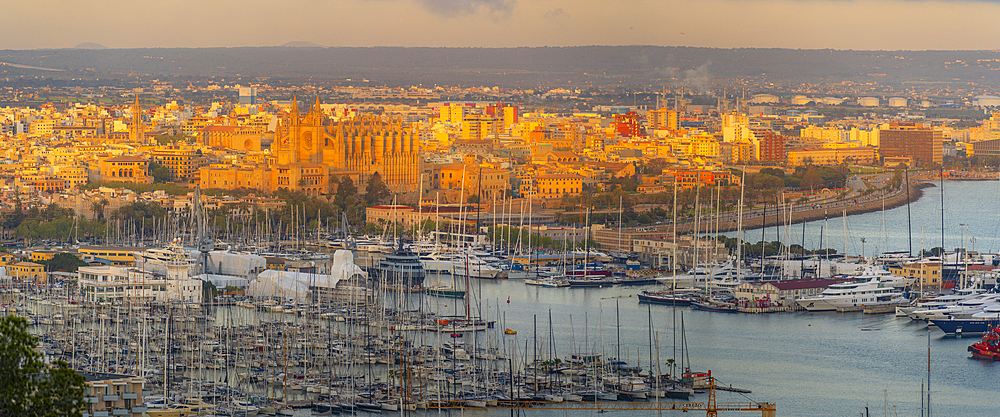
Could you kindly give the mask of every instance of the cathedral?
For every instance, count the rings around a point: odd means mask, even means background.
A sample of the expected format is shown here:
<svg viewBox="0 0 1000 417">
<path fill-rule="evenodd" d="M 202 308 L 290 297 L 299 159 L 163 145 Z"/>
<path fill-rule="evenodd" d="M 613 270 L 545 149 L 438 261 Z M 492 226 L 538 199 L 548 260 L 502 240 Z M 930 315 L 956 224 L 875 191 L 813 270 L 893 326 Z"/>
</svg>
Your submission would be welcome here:
<svg viewBox="0 0 1000 417">
<path fill-rule="evenodd" d="M 332 121 L 322 112 L 318 98 L 308 113 L 304 115 L 300 114 L 297 101 L 294 97 L 288 117 L 279 119 L 271 149 L 277 165 L 291 167 L 298 165 L 325 166 L 333 176 L 349 175 L 361 189 L 373 174 L 379 173 L 384 183 L 393 191 L 402 192 L 416 190 L 419 182 L 419 135 L 410 125 L 385 115 L 365 115 L 342 121 Z"/>
<path fill-rule="evenodd" d="M 249 160 L 200 168 L 199 181 L 203 189 L 216 188 L 230 189 L 242 187 L 273 191 L 282 188 L 299 190 L 311 195 L 325 194 L 335 191 L 330 180 L 332 176 L 349 176 L 360 190 L 364 189 L 373 174 L 378 173 L 389 189 L 395 192 L 417 191 L 420 179 L 419 134 L 409 125 L 385 115 L 366 115 L 340 121 L 333 121 L 322 112 L 319 99 L 306 115 L 300 114 L 297 100 L 293 98 L 289 114 L 279 117 L 266 166 Z M 223 136 L 209 135 L 205 141 L 218 140 L 225 141 Z"/>
</svg>

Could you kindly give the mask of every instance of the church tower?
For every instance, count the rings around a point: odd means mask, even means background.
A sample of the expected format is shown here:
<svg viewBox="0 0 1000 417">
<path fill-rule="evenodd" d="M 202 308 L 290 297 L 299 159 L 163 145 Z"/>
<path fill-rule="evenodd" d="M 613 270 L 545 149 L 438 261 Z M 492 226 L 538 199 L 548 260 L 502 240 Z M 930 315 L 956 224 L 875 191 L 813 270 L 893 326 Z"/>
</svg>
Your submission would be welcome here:
<svg viewBox="0 0 1000 417">
<path fill-rule="evenodd" d="M 139 94 L 136 94 L 134 103 L 132 107 L 132 113 L 131 124 L 129 128 L 129 141 L 135 143 L 145 143 L 145 134 L 142 123 L 142 109 L 139 103 Z"/>
</svg>

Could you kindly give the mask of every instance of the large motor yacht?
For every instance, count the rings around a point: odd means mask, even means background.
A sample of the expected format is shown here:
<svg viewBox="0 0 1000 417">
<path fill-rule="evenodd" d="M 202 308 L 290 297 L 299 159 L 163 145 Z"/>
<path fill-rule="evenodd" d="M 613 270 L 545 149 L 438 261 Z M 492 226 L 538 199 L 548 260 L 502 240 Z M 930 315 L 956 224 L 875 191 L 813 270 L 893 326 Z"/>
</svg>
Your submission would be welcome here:
<svg viewBox="0 0 1000 417">
<path fill-rule="evenodd" d="M 816 296 L 797 299 L 796 302 L 805 309 L 812 311 L 834 310 L 845 307 L 891 305 L 906 302 L 901 293 L 891 286 L 883 286 L 878 278 L 874 278 L 868 281 L 841 283 L 831 285 L 820 294 Z"/>
</svg>

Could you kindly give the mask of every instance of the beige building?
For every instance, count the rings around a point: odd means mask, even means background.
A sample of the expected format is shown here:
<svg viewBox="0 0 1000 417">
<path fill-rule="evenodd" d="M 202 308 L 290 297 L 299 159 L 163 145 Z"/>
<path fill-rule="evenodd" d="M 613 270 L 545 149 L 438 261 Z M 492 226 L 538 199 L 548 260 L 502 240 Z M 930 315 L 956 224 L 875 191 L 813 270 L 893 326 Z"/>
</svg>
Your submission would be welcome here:
<svg viewBox="0 0 1000 417">
<path fill-rule="evenodd" d="M 172 180 L 182 182 L 186 182 L 192 180 L 198 171 L 201 159 L 199 154 L 193 148 L 178 146 L 170 147 L 158 147 L 151 152 L 152 160 L 163 166 L 170 172 Z"/>
<path fill-rule="evenodd" d="M 844 163 L 870 164 L 876 161 L 876 149 L 868 147 L 861 147 L 857 148 L 831 149 L 824 148 L 822 149 L 796 149 L 788 151 L 788 166 L 797 166 L 810 164 L 819 165 L 838 165 Z"/>
<path fill-rule="evenodd" d="M 86 379 L 86 387 L 84 397 L 85 410 L 81 410 L 84 416 L 120 416 L 141 417 L 147 410 L 144 404 L 143 393 L 144 379 L 132 376 L 111 374 L 81 373 Z"/>
<path fill-rule="evenodd" d="M 153 182 L 153 178 L 149 174 L 149 161 L 139 157 L 123 155 L 104 159 L 100 161 L 101 181 L 115 181 L 148 184 Z"/>
<path fill-rule="evenodd" d="M 744 282 L 733 288 L 733 294 L 737 299 L 751 302 L 766 301 L 773 305 L 788 307 L 796 307 L 795 299 L 817 295 L 831 285 L 848 281 L 844 279 L 832 279 L 814 278 L 812 279 L 801 279 L 774 281 Z"/>
<path fill-rule="evenodd" d="M 433 168 L 431 184 L 435 188 L 445 190 L 460 190 L 464 188 L 466 197 L 477 195 L 482 191 L 481 202 L 485 202 L 502 199 L 510 189 L 510 171 L 467 164 L 456 163 L 456 164 L 437 165 Z"/>
<path fill-rule="evenodd" d="M 534 177 L 534 197 L 539 198 L 559 198 L 565 195 L 575 196 L 580 194 L 582 190 L 583 177 L 576 174 L 546 174 Z"/>
<path fill-rule="evenodd" d="M 256 127 L 248 126 L 208 126 L 200 129 L 200 143 L 206 146 L 243 151 L 260 151 L 262 138 L 264 134 L 263 130 Z"/>
</svg>

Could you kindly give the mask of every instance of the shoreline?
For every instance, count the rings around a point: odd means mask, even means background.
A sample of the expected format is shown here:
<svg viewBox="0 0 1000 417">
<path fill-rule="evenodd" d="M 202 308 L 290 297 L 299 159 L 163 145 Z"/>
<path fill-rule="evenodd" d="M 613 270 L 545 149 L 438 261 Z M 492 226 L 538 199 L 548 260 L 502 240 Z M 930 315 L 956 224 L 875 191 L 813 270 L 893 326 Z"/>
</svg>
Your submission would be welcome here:
<svg viewBox="0 0 1000 417">
<path fill-rule="evenodd" d="M 768 211 L 765 217 L 758 215 L 748 218 L 744 218 L 742 224 L 744 231 L 779 225 L 792 224 L 828 219 L 841 218 L 846 214 L 848 216 L 868 213 L 897 208 L 918 200 L 923 196 L 923 189 L 938 186 L 932 183 L 921 181 L 913 181 L 910 186 L 909 200 L 905 189 L 901 189 L 894 194 L 885 198 L 885 204 L 883 208 L 882 200 L 870 201 L 857 205 L 851 204 L 843 206 L 792 212 L 790 221 L 786 215 L 783 219 L 775 216 L 772 211 Z M 739 225 L 736 220 L 727 220 L 718 222 L 718 233 L 737 231 Z M 694 223 L 689 222 L 677 225 L 677 232 L 687 234 L 693 231 Z"/>
</svg>

